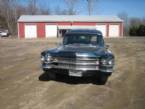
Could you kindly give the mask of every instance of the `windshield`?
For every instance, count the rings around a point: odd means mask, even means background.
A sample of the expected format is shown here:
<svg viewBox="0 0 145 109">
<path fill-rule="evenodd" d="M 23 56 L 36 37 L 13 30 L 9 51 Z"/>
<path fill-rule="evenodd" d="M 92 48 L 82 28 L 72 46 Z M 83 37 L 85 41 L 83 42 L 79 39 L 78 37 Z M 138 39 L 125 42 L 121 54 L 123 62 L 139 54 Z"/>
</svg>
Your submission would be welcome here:
<svg viewBox="0 0 145 109">
<path fill-rule="evenodd" d="M 96 34 L 66 34 L 63 41 L 64 45 L 73 44 L 83 44 L 96 45 L 94 46 L 99 45 L 100 45 L 100 46 L 104 44 L 104 42 L 102 36 L 100 36 Z"/>
</svg>

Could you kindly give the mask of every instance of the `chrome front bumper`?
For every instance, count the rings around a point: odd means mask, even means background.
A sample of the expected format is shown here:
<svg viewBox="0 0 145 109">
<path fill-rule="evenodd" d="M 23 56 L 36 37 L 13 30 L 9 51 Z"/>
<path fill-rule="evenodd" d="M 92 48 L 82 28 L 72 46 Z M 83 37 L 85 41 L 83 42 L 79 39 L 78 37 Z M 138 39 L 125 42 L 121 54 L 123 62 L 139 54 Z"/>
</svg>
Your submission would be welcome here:
<svg viewBox="0 0 145 109">
<path fill-rule="evenodd" d="M 49 69 L 53 68 L 58 69 L 75 70 L 82 71 L 96 71 L 94 70 L 98 71 L 107 72 L 112 72 L 113 70 L 112 66 L 106 66 L 100 67 L 98 61 L 99 63 L 99 60 L 95 58 L 96 59 L 92 58 L 81 58 L 73 59 L 67 58 L 69 59 L 65 58 L 54 58 L 56 59 L 52 59 L 54 60 L 49 62 L 47 61 L 42 62 L 42 68 L 45 69 Z"/>
<path fill-rule="evenodd" d="M 59 65 L 55 65 L 50 63 L 49 65 L 48 63 L 43 65 L 42 64 L 42 68 L 46 68 L 44 69 L 48 68 L 47 69 L 53 68 L 60 69 L 75 70 L 80 70 L 84 71 L 89 70 L 99 70 L 99 67 L 98 66 L 94 66 L 80 65 L 67 65 L 63 64 Z"/>
</svg>

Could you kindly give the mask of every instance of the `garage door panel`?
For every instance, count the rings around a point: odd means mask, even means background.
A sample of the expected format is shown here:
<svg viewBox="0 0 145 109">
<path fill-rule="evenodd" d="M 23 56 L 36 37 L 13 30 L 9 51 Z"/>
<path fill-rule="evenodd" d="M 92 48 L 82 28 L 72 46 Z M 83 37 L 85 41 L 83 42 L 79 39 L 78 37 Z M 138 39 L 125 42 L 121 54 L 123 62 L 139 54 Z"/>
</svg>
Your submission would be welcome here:
<svg viewBox="0 0 145 109">
<path fill-rule="evenodd" d="M 107 32 L 106 28 L 107 30 L 106 25 L 96 25 L 96 29 L 102 32 L 103 36 L 106 37 L 107 35 L 107 33 L 106 30 Z"/>
<path fill-rule="evenodd" d="M 45 28 L 45 32 L 46 38 L 51 37 L 56 37 L 57 35 L 57 25 L 46 25 Z"/>
<path fill-rule="evenodd" d="M 119 29 L 119 25 L 109 25 L 109 36 L 112 37 L 118 37 L 119 35 L 119 31 L 120 33 Z"/>
<path fill-rule="evenodd" d="M 37 38 L 37 26 L 35 25 L 25 25 L 25 38 L 29 39 L 32 38 Z"/>
</svg>

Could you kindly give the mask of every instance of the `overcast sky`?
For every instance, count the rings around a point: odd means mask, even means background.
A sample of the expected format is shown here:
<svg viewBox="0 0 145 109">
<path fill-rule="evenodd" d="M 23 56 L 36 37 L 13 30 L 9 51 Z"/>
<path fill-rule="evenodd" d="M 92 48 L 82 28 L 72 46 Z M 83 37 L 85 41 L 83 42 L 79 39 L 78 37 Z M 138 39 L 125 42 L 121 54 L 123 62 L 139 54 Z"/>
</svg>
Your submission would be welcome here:
<svg viewBox="0 0 145 109">
<path fill-rule="evenodd" d="M 127 13 L 129 17 L 145 17 L 145 0 L 98 0 L 98 1 L 95 5 L 94 11 L 93 14 L 96 15 L 116 15 L 121 12 L 125 12 Z M 66 7 L 66 3 L 65 5 L 64 0 L 38 0 L 38 4 L 39 3 L 41 7 L 45 8 L 49 7 L 51 11 L 56 9 L 56 7 L 61 7 L 59 8 L 65 9 Z M 79 15 L 87 15 L 88 13 L 87 8 L 87 4 L 86 0 L 77 0 L 79 1 L 75 7 L 76 10 Z M 28 3 L 26 2 L 30 0 L 22 0 L 23 3 L 26 4 Z"/>
</svg>

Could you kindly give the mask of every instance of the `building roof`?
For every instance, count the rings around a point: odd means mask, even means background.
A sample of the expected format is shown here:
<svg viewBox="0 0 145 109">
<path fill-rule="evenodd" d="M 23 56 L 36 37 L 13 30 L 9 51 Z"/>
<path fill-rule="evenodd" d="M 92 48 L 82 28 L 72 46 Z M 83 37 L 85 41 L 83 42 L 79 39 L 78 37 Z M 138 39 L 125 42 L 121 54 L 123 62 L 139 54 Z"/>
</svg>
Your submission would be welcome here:
<svg viewBox="0 0 145 109">
<path fill-rule="evenodd" d="M 124 21 L 119 18 L 120 17 L 114 16 L 99 16 L 101 15 L 95 16 L 90 16 L 74 15 L 22 15 L 18 20 L 18 22 L 122 22 Z"/>
</svg>

